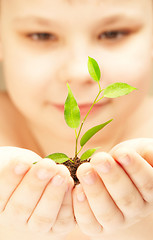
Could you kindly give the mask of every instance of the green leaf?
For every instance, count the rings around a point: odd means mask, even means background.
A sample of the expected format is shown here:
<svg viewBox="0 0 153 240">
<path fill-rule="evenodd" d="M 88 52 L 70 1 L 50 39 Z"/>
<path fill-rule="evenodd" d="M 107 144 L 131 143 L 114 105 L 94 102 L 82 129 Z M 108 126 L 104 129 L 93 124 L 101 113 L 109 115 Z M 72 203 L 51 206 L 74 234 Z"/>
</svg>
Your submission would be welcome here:
<svg viewBox="0 0 153 240">
<path fill-rule="evenodd" d="M 77 103 L 75 99 L 68 83 L 67 84 L 68 90 L 68 94 L 67 98 L 65 102 L 64 109 L 64 117 L 66 122 L 69 127 L 77 129 L 80 124 L 80 110 Z"/>
<path fill-rule="evenodd" d="M 111 84 L 107 87 L 104 89 L 104 93 L 103 96 L 109 98 L 116 98 L 121 96 L 126 95 L 133 91 L 133 90 L 137 90 L 137 88 L 135 88 L 125 83 L 120 82 L 116 82 L 116 83 Z"/>
<path fill-rule="evenodd" d="M 82 154 L 80 158 L 82 161 L 87 159 L 93 155 L 97 149 L 101 148 L 100 147 L 96 147 L 98 148 L 89 149 Z"/>
<path fill-rule="evenodd" d="M 44 158 L 49 158 L 57 163 L 62 163 L 67 161 L 68 159 L 69 161 L 69 157 L 66 155 L 62 153 L 55 153 L 51 154 Z"/>
<path fill-rule="evenodd" d="M 80 141 L 80 145 L 83 146 L 84 146 L 89 139 L 99 131 L 112 121 L 113 119 L 110 120 L 102 124 L 96 126 L 88 130 L 82 137 Z"/>
<path fill-rule="evenodd" d="M 94 59 L 90 57 L 88 57 L 88 70 L 90 75 L 93 79 L 94 80 L 97 82 L 101 81 L 100 80 L 101 74 L 99 66 L 95 59 Z"/>
</svg>

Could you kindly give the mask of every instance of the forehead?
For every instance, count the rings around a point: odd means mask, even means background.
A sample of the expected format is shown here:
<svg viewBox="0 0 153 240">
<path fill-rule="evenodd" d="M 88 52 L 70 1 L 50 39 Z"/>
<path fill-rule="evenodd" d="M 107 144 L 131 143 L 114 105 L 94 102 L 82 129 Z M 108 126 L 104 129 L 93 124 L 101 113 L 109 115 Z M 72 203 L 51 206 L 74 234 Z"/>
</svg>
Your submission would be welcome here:
<svg viewBox="0 0 153 240">
<path fill-rule="evenodd" d="M 70 4 L 76 4 L 80 3 L 84 4 L 87 3 L 85 4 L 89 3 L 87 4 L 92 3 L 94 3 L 92 2 L 99 4 L 113 3 L 112 4 L 114 3 L 115 5 L 116 2 L 121 3 L 135 2 L 135 0 L 93 0 L 95 1 L 91 0 L 61 0 L 61 2 L 65 2 L 66 4 L 66 2 Z M 140 1 L 136 0 L 137 2 L 141 2 L 141 0 Z"/>
<path fill-rule="evenodd" d="M 0 0 L 0 2 L 5 3 L 13 4 L 14 6 L 15 2 L 17 4 L 21 3 L 22 4 L 28 4 L 26 5 L 33 3 L 38 4 L 47 3 L 47 2 L 51 4 L 56 4 L 54 3 L 61 4 L 78 5 L 88 5 L 90 4 L 95 5 L 93 4 L 100 5 L 104 5 L 109 4 L 107 5 L 113 4 L 115 6 L 114 4 L 134 4 L 139 3 L 137 4 L 152 2 L 152 0 Z"/>
<path fill-rule="evenodd" d="M 55 16 L 53 15 L 62 16 L 60 17 L 68 15 L 69 17 L 73 16 L 78 18 L 78 14 L 85 17 L 86 14 L 92 16 L 92 18 L 97 15 L 110 15 L 116 12 L 120 12 L 124 14 L 124 12 L 131 12 L 131 14 L 136 13 L 146 14 L 146 10 L 150 9 L 150 4 L 152 4 L 152 0 L 0 0 L 1 2 L 2 14 L 6 12 L 12 17 L 17 14 L 21 15 L 32 14 L 37 14 L 49 16 Z"/>
</svg>

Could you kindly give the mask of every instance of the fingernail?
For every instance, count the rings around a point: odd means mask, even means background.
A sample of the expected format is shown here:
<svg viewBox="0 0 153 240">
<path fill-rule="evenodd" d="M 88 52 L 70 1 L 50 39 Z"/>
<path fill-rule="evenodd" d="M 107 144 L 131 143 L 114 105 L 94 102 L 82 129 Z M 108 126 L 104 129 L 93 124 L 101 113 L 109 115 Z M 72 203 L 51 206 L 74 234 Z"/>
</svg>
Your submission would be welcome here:
<svg viewBox="0 0 153 240">
<path fill-rule="evenodd" d="M 62 184 L 64 182 L 64 178 L 59 175 L 56 175 L 52 180 L 52 184 L 57 186 Z"/>
<path fill-rule="evenodd" d="M 25 173 L 30 167 L 30 166 L 23 163 L 18 163 L 15 167 L 14 169 L 15 173 L 19 175 Z"/>
<path fill-rule="evenodd" d="M 96 166 L 95 164 L 95 168 L 98 172 L 107 173 L 108 173 L 112 167 L 109 161 L 105 161 L 105 162 L 97 164 Z"/>
<path fill-rule="evenodd" d="M 120 163 L 126 166 L 130 164 L 131 162 L 131 158 L 127 155 L 123 155 L 125 156 L 118 156 L 117 159 Z"/>
<path fill-rule="evenodd" d="M 94 172 L 92 171 L 90 171 L 85 174 L 84 175 L 82 178 L 85 183 L 89 185 L 94 184 L 96 180 L 96 177 Z"/>
</svg>

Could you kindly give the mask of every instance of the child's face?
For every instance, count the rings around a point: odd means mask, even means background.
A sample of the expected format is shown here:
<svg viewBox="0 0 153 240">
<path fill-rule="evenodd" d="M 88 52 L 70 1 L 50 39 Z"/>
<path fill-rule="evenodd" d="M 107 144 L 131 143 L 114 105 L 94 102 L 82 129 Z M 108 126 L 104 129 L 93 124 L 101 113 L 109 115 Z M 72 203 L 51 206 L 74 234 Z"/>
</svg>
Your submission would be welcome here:
<svg viewBox="0 0 153 240">
<path fill-rule="evenodd" d="M 132 114 L 143 99 L 147 91 L 151 77 L 152 53 L 152 0 L 101 0 L 97 1 L 83 0 L 70 1 L 62 0 L 2 0 L 1 13 L 1 42 L 3 66 L 7 89 L 14 103 L 25 116 L 36 125 L 44 127 L 51 132 L 54 130 L 61 132 L 62 136 L 65 132 L 69 137 L 69 130 L 64 121 L 62 108 L 64 104 L 67 94 L 66 82 L 69 82 L 72 90 L 79 104 L 90 104 L 93 100 L 98 92 L 98 85 L 90 77 L 87 68 L 88 56 L 95 58 L 98 62 L 100 66 L 102 74 L 102 79 L 101 84 L 103 88 L 113 82 L 125 82 L 140 89 L 127 96 L 109 101 L 105 99 L 102 101 L 107 103 L 89 117 L 92 126 L 96 123 L 101 123 L 112 118 L 116 119 L 116 125 L 120 127 L 119 123 Z M 112 130 L 111 127 L 104 133 L 108 134 Z M 70 130 L 70 136 L 74 136 L 73 130 Z M 60 104 L 59 109 L 54 105 Z M 113 135 L 116 129 L 114 124 Z M 85 111 L 82 106 L 81 111 Z"/>
</svg>

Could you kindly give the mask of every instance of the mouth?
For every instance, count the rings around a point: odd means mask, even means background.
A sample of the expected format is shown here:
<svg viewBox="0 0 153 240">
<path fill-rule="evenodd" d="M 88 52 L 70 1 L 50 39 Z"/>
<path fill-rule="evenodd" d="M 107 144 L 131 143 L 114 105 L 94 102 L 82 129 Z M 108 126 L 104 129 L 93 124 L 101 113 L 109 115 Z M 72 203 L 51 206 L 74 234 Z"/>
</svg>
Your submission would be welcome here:
<svg viewBox="0 0 153 240">
<path fill-rule="evenodd" d="M 102 103 L 98 103 L 94 105 L 90 113 L 91 114 L 89 115 L 94 114 L 98 112 L 104 108 L 102 107 L 105 107 L 108 103 L 109 105 L 110 100 L 109 99 L 104 102 L 104 100 Z M 85 116 L 89 110 L 92 105 L 92 103 L 86 103 L 84 104 L 78 104 L 78 108 L 79 106 L 81 116 Z M 64 113 L 64 105 L 62 104 L 52 104 L 57 110 L 63 113 Z"/>
</svg>

